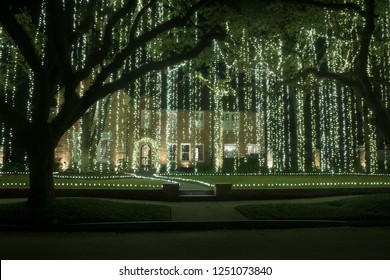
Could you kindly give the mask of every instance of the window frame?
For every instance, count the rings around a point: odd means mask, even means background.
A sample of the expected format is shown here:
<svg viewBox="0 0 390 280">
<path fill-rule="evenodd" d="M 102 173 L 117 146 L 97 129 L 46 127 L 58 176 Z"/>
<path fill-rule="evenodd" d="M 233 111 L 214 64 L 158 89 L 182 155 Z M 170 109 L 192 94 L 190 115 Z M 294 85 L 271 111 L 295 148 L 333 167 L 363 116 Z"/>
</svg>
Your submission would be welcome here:
<svg viewBox="0 0 390 280">
<path fill-rule="evenodd" d="M 202 143 L 198 143 L 196 144 L 195 145 L 195 162 L 205 162 L 205 160 L 204 155 L 205 157 L 204 144 Z M 202 147 L 201 150 L 201 160 L 199 160 L 199 154 L 197 149 L 198 147 Z"/>
<path fill-rule="evenodd" d="M 258 144 L 247 144 L 247 156 L 255 155 L 259 155 L 260 153 L 260 148 Z M 255 147 L 255 150 L 258 152 L 256 153 L 250 153 L 249 151 L 250 147 Z"/>
<path fill-rule="evenodd" d="M 195 128 L 199 130 L 205 129 L 204 128 L 204 124 L 205 120 L 204 111 L 195 111 Z"/>
<path fill-rule="evenodd" d="M 231 130 L 239 130 L 240 128 L 240 112 L 223 112 L 223 129 L 228 131 Z"/>
<path fill-rule="evenodd" d="M 167 148 L 167 161 L 170 162 L 177 162 L 177 145 L 178 147 L 177 143 L 168 143 Z M 174 155 L 174 159 L 172 161 L 171 156 L 171 152 L 170 148 L 172 147 L 175 147 Z"/>
<path fill-rule="evenodd" d="M 108 163 L 110 160 L 110 146 L 111 136 L 111 132 L 103 132 L 99 141 L 96 151 L 96 162 L 99 163 Z M 104 155 L 102 158 L 102 142 L 105 141 L 106 141 L 106 152 L 105 150 Z"/>
<path fill-rule="evenodd" d="M 4 160 L 4 145 L 0 144 L 0 167 L 2 167 Z"/>
<path fill-rule="evenodd" d="M 224 144 L 224 152 L 223 157 L 226 158 L 237 158 L 237 154 L 238 150 L 237 144 Z M 231 151 L 226 152 L 226 148 L 229 146 L 234 147 L 234 152 L 233 156 L 228 156 L 226 155 L 230 155 Z"/>
<path fill-rule="evenodd" d="M 141 110 L 141 128 L 144 129 L 149 129 L 151 128 L 151 124 L 152 114 L 151 110 L 149 110 L 143 109 L 145 110 Z"/>
<path fill-rule="evenodd" d="M 180 157 L 180 161 L 183 162 L 187 162 L 191 161 L 191 144 L 189 143 L 181 143 Z M 188 152 L 183 152 L 183 147 L 186 147 L 184 146 L 188 146 Z M 186 154 L 188 154 L 188 159 L 183 159 L 183 155 Z"/>
<path fill-rule="evenodd" d="M 167 127 L 171 129 L 173 129 L 177 128 L 178 116 L 178 111 L 176 110 L 168 110 L 167 113 Z"/>
</svg>

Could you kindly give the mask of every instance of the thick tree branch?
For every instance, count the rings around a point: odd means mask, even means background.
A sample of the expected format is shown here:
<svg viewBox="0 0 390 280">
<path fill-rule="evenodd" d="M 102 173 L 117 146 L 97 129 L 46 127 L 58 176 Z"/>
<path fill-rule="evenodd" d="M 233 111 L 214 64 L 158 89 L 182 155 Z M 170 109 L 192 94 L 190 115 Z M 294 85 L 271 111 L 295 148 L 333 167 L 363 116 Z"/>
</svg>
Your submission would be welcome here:
<svg viewBox="0 0 390 280">
<path fill-rule="evenodd" d="M 135 38 L 134 41 L 129 41 L 127 46 L 119 52 L 109 64 L 102 68 L 94 81 L 92 86 L 87 90 L 82 99 L 72 100 L 72 102 L 65 102 L 59 114 L 52 122 L 55 135 L 59 137 L 68 129 L 98 100 L 113 92 L 126 86 L 137 78 L 151 71 L 158 70 L 181 61 L 195 57 L 214 38 L 220 37 L 225 32 L 217 32 L 206 34 L 201 42 L 197 45 L 165 60 L 151 63 L 147 66 L 145 65 L 130 72 L 130 79 L 122 77 L 114 84 L 106 85 L 102 87 L 109 76 L 123 67 L 124 63 L 131 55 L 135 51 L 163 33 L 171 30 L 176 27 L 183 27 L 198 9 L 199 9 L 211 0 L 201 0 L 186 10 L 185 15 L 177 16 L 163 23 Z M 112 31 L 115 25 L 133 9 L 134 2 L 130 0 L 119 10 L 110 19 L 105 29 L 104 42 L 102 47 L 99 52 L 89 57 L 84 69 L 77 73 L 76 80 L 85 79 L 92 69 L 87 69 L 95 65 L 101 64 L 108 54 L 111 47 Z"/>
<path fill-rule="evenodd" d="M 4 28 L 15 43 L 30 67 L 34 71 L 35 75 L 43 75 L 44 72 L 41 63 L 41 59 L 38 55 L 35 47 L 31 39 L 24 28 L 18 23 L 15 17 L 11 11 L 7 0 L 0 0 L 0 23 Z"/>
<path fill-rule="evenodd" d="M 61 0 L 48 0 L 46 5 L 47 9 L 47 18 L 48 40 L 48 45 L 52 47 L 56 57 L 57 62 L 60 70 L 63 74 L 65 79 L 69 78 L 72 79 L 72 71 L 71 56 L 70 45 L 66 39 L 65 21 L 65 17 L 63 9 L 63 5 Z M 65 80 L 65 84 L 69 82 Z"/>
<path fill-rule="evenodd" d="M 152 40 L 162 34 L 177 27 L 183 27 L 189 20 L 194 13 L 211 0 L 201 0 L 188 9 L 186 13 L 182 16 L 177 16 L 167 21 L 162 23 L 154 28 L 144 33 L 138 37 L 133 40 L 135 41 L 129 41 L 126 47 L 116 55 L 112 61 L 107 65 L 103 67 L 101 71 L 96 78 L 95 83 L 99 84 L 103 84 L 108 77 L 117 70 L 121 68 L 124 60 L 131 56 L 135 50 L 145 45 Z"/>
<path fill-rule="evenodd" d="M 129 35 L 129 40 L 131 43 L 134 39 L 136 34 L 137 29 L 142 18 L 149 8 L 153 6 L 156 2 L 156 0 L 152 0 L 147 4 L 140 10 L 136 16 L 132 25 L 131 28 Z"/>
<path fill-rule="evenodd" d="M 297 84 L 302 79 L 304 79 L 311 75 L 315 77 L 320 79 L 331 80 L 338 82 L 347 86 L 352 86 L 354 82 L 353 78 L 351 77 L 353 76 L 351 72 L 341 73 L 333 73 L 331 72 L 318 70 L 314 68 L 308 68 L 303 70 L 302 70 L 296 75 L 293 78 L 280 81 L 278 84 L 293 85 Z"/>
<path fill-rule="evenodd" d="M 360 47 L 359 52 L 356 58 L 356 68 L 360 71 L 367 77 L 367 71 L 371 40 L 375 29 L 375 0 L 365 0 L 366 4 L 366 9 L 364 13 L 365 24 L 361 36 Z"/>
<path fill-rule="evenodd" d="M 96 10 L 93 8 L 97 6 L 96 0 L 90 0 L 88 4 L 87 3 L 86 13 L 83 17 L 82 21 L 80 23 L 70 35 L 68 38 L 68 42 L 70 46 L 71 45 L 77 41 L 77 39 L 81 37 L 90 30 L 91 26 L 94 22 L 95 18 L 94 17 L 94 11 Z"/>
<path fill-rule="evenodd" d="M 383 86 L 390 87 L 390 81 L 386 79 L 378 77 L 370 77 L 369 80 L 372 84 L 375 84 Z"/>
<path fill-rule="evenodd" d="M 60 133 L 62 133 L 69 129 L 88 109 L 91 106 L 97 101 L 112 93 L 122 89 L 126 87 L 137 79 L 152 71 L 157 71 L 165 69 L 169 66 L 188 60 L 192 59 L 202 52 L 205 48 L 209 46 L 213 40 L 221 40 L 225 38 L 226 34 L 221 31 L 214 31 L 216 32 L 211 32 L 206 35 L 194 46 L 190 46 L 180 53 L 174 53 L 167 58 L 162 60 L 149 62 L 129 72 L 124 74 L 117 80 L 104 85 L 95 84 L 88 89 L 82 98 L 72 118 L 66 125 Z M 56 126 L 58 121 L 59 120 L 55 120 Z"/>
<path fill-rule="evenodd" d="M 133 70 L 128 73 L 124 74 L 117 80 L 107 84 L 103 85 L 102 92 L 106 92 L 111 93 L 126 87 L 129 83 L 128 81 L 134 81 L 139 78 L 152 71 L 158 71 L 166 68 L 171 65 L 174 65 L 180 62 L 192 59 L 198 55 L 215 39 L 220 39 L 224 38 L 225 34 L 220 32 L 210 33 L 203 37 L 201 41 L 197 45 L 193 47 L 188 46 L 183 52 L 179 53 L 172 53 L 168 58 L 161 60 L 157 61 L 153 61 L 143 65 Z"/>
<path fill-rule="evenodd" d="M 61 110 L 58 116 L 53 121 L 53 130 L 56 137 L 60 137 L 63 133 L 59 133 L 71 117 L 79 101 L 79 97 L 77 94 L 76 88 L 78 84 L 88 77 L 95 66 L 101 63 L 108 55 L 110 51 L 112 43 L 112 36 L 113 30 L 117 23 L 130 12 L 133 10 L 137 1 L 129 0 L 123 7 L 115 12 L 109 19 L 105 28 L 102 45 L 99 51 L 94 53 L 88 57 L 84 68 L 77 73 L 67 72 L 66 77 L 64 91 L 65 99 Z M 70 56 L 68 61 L 66 58 L 66 63 L 71 63 Z M 65 34 L 62 34 L 64 40 L 66 38 Z M 68 50 L 67 54 L 71 54 L 70 50 Z M 72 70 L 68 68 L 69 71 L 73 71 Z"/>
<path fill-rule="evenodd" d="M 288 4 L 304 6 L 311 6 L 321 8 L 325 8 L 329 10 L 340 11 L 344 11 L 346 10 L 354 12 L 362 16 L 364 15 L 364 11 L 362 10 L 360 6 L 355 3 L 348 2 L 344 3 L 331 3 L 326 1 L 316 0 L 277 0 L 279 1 L 277 2 L 282 2 Z M 273 3 L 277 1 L 273 0 L 270 1 L 268 0 L 265 1 Z"/>
<path fill-rule="evenodd" d="M 81 81 L 88 77 L 92 70 L 98 65 L 102 64 L 104 60 L 108 55 L 110 51 L 112 43 L 113 33 L 114 28 L 120 20 L 133 11 L 137 2 L 136 0 L 128 0 L 124 6 L 120 9 L 115 12 L 109 19 L 104 31 L 103 42 L 99 50 L 95 52 L 88 56 L 86 60 L 85 67 L 79 71 L 75 75 L 75 80 Z"/>
</svg>

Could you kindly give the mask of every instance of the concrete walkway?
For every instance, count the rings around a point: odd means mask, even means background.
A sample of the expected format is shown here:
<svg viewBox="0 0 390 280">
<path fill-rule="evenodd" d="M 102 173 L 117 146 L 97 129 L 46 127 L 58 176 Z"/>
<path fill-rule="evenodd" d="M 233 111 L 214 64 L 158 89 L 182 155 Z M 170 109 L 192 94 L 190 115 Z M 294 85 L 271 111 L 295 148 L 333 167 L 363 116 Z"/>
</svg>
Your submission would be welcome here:
<svg viewBox="0 0 390 280">
<path fill-rule="evenodd" d="M 168 204 L 172 207 L 172 220 L 181 222 L 186 221 L 231 221 L 246 220 L 246 218 L 234 209 L 234 204 L 223 202 L 215 201 L 217 202 L 182 202 L 172 203 Z"/>
</svg>

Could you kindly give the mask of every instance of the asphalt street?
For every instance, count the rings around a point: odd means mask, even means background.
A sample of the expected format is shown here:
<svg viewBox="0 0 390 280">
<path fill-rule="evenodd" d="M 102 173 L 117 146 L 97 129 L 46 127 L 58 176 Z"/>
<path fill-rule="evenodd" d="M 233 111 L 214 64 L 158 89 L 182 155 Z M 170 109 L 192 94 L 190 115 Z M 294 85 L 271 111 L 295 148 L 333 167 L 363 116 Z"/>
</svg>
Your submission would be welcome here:
<svg viewBox="0 0 390 280">
<path fill-rule="evenodd" d="M 225 230 L 203 231 L 174 231 L 152 232 L 0 232 L 0 259 L 121 259 L 132 260 L 140 259 L 145 260 L 158 259 L 206 259 L 282 259 L 286 260 L 293 259 L 390 259 L 390 227 L 382 228 L 337 228 L 265 230 Z"/>
</svg>

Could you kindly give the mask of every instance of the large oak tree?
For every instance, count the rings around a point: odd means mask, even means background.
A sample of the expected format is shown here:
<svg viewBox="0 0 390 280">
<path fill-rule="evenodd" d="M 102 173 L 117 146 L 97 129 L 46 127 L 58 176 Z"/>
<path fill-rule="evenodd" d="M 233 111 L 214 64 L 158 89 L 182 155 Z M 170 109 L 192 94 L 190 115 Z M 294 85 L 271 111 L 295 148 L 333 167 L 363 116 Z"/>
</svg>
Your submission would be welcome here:
<svg viewBox="0 0 390 280">
<path fill-rule="evenodd" d="M 353 159 L 356 170 L 361 170 L 361 162 L 357 163 L 358 151 L 363 145 L 365 152 L 366 171 L 372 171 L 371 158 L 376 152 L 379 159 L 385 154 L 378 150 L 389 149 L 390 139 L 390 113 L 388 105 L 388 92 L 390 88 L 389 71 L 389 48 L 388 17 L 390 10 L 389 2 L 384 0 L 264 0 L 255 1 L 243 0 L 238 2 L 233 0 L 229 3 L 238 11 L 229 15 L 229 35 L 227 44 L 233 51 L 229 53 L 229 47 L 225 48 L 226 57 L 230 60 L 227 64 L 232 65 L 247 76 L 236 89 L 236 92 L 251 90 L 272 95 L 273 100 L 292 92 L 297 94 L 287 99 L 294 113 L 289 116 L 289 123 L 284 123 L 286 138 L 292 141 L 285 144 L 285 155 L 298 154 L 297 139 L 297 125 L 294 119 L 295 115 L 302 114 L 305 123 L 304 134 L 305 171 L 310 170 L 313 166 L 314 151 L 323 149 L 323 158 L 333 159 L 332 153 L 326 154 L 325 147 L 330 145 L 320 137 L 321 128 L 320 119 L 328 116 L 321 111 L 317 101 L 331 99 L 333 94 L 350 100 L 355 108 L 348 111 L 353 121 L 352 128 L 356 134 L 349 133 L 334 141 L 350 140 L 348 148 L 353 151 L 344 162 L 344 169 Z M 270 87 L 266 88 L 254 77 L 254 70 L 260 65 L 265 70 L 263 75 Z M 248 50 L 245 59 L 238 59 L 237 49 Z M 298 164 L 297 158 L 286 156 L 288 163 Z M 346 149 L 336 151 L 340 159 L 345 157 Z M 296 102 L 297 98 L 303 98 L 303 108 L 299 109 Z M 386 161 L 379 160 L 377 170 L 382 170 Z M 376 140 L 376 150 L 369 146 Z M 266 139 L 268 130 L 261 136 Z M 331 168 L 340 168 L 340 164 Z M 338 121 L 342 118 L 338 113 Z"/>
<path fill-rule="evenodd" d="M 31 118 L 27 119 L 25 114 L 15 109 L 6 99 L 4 94 L 0 94 L 0 121 L 4 122 L 20 135 L 27 152 L 30 182 L 28 204 L 32 207 L 44 207 L 52 203 L 55 198 L 52 172 L 55 149 L 62 135 L 99 100 L 107 96 L 127 87 L 137 79 L 152 71 L 162 70 L 169 66 L 194 58 L 215 39 L 220 39 L 225 36 L 224 31 L 204 18 L 200 21 L 193 21 L 195 13 L 201 14 L 203 9 L 212 7 L 216 4 L 209 0 L 190 1 L 139 1 L 135 0 L 117 1 L 103 1 L 99 0 L 83 1 L 84 6 L 82 19 L 78 25 L 73 19 L 78 16 L 74 14 L 74 5 L 78 1 L 44 0 L 45 40 L 43 52 L 39 51 L 31 35 L 17 19 L 7 0 L 1 0 L 0 5 L 0 23 L 18 49 L 33 74 L 33 84 L 31 104 Z M 138 51 L 154 41 L 161 42 L 162 38 L 169 38 L 177 34 L 190 34 L 197 31 L 198 41 L 189 43 L 177 36 L 164 50 L 164 54 L 143 63 L 129 65 L 128 61 Z M 78 41 L 84 39 L 86 34 L 95 42 L 94 48 L 88 48 L 85 61 L 81 67 L 76 67 L 76 63 L 71 54 Z M 157 5 L 169 12 L 163 20 L 148 28 L 141 25 L 142 21 Z M 52 101 L 58 93 L 59 87 L 63 93 L 63 102 L 58 113 L 50 117 Z M 125 31 L 125 43 L 117 44 L 114 33 Z M 89 87 L 80 95 L 79 85 L 89 78 Z M 106 22 L 96 17 L 98 12 L 108 14 Z M 101 36 L 100 40 L 92 36 Z M 140 2 L 145 4 L 140 7 Z M 100 33 L 96 31 L 100 28 Z"/>
<path fill-rule="evenodd" d="M 388 9 L 388 1 L 380 0 L 351 0 L 347 1 L 331 0 L 262 0 L 255 2 L 243 0 L 239 2 L 231 1 L 241 12 L 241 16 L 236 16 L 236 21 L 241 25 L 246 25 L 252 36 L 257 36 L 269 40 L 275 35 L 284 37 L 285 43 L 285 52 L 284 63 L 290 63 L 286 57 L 297 59 L 295 65 L 302 66 L 285 72 L 283 77 L 279 77 L 279 85 L 298 85 L 312 77 L 321 80 L 334 81 L 340 85 L 348 87 L 357 98 L 361 98 L 372 113 L 372 121 L 385 142 L 390 145 L 390 113 L 381 96 L 380 87 L 390 87 L 390 82 L 385 74 L 374 69 L 375 64 L 385 65 L 388 58 L 383 51 L 389 43 L 384 34 L 387 30 L 381 24 L 385 19 L 385 13 Z M 299 38 L 299 34 L 302 29 L 312 29 L 317 31 L 319 37 L 331 35 L 334 41 L 338 40 L 346 42 L 344 52 L 339 50 L 334 56 L 338 56 L 340 61 L 345 61 L 345 66 L 338 69 L 330 69 L 325 66 L 332 46 L 322 44 L 320 52 L 322 57 L 316 61 L 308 60 L 304 53 L 308 51 L 297 45 L 303 45 Z M 326 20 L 334 22 L 332 27 L 326 24 Z M 310 44 L 308 48 L 314 48 Z M 292 43 L 292 47 L 287 46 Z"/>
</svg>

